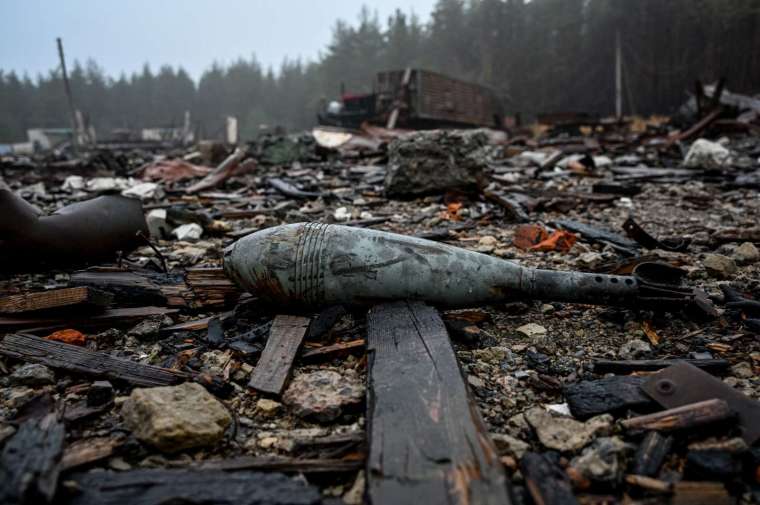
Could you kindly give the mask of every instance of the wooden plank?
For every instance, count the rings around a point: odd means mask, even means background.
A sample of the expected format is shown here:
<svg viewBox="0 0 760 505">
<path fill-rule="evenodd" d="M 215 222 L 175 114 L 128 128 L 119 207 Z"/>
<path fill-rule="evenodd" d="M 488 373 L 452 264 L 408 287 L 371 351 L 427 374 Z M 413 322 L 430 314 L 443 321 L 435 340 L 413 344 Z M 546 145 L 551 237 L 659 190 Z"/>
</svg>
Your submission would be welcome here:
<svg viewBox="0 0 760 505">
<path fill-rule="evenodd" d="M 109 305 L 114 297 L 109 293 L 82 286 L 15 295 L 0 298 L 0 313 L 19 313 L 79 305 L 102 307 Z"/>
<path fill-rule="evenodd" d="M 204 470 L 215 470 L 234 471 L 241 470 L 274 471 L 290 473 L 334 473 L 355 472 L 361 469 L 364 464 L 363 459 L 340 459 L 326 458 L 318 459 L 308 458 L 272 457 L 268 456 L 260 457 L 243 456 L 237 458 L 203 462 L 197 468 Z"/>
<path fill-rule="evenodd" d="M 146 470 L 141 469 L 125 472 L 92 472 L 74 475 L 69 479 L 76 482 L 78 490 L 65 503 L 69 505 L 163 505 L 171 503 L 180 504 L 252 505 L 316 505 L 322 502 L 317 488 L 281 474 L 273 473 L 259 473 L 250 471 L 228 472 L 217 470 L 154 469 Z"/>
<path fill-rule="evenodd" d="M 595 374 L 605 374 L 609 373 L 620 374 L 627 374 L 639 371 L 655 371 L 663 369 L 683 361 L 687 362 L 710 373 L 718 373 L 725 372 L 730 366 L 730 361 L 723 359 L 666 359 L 644 360 L 607 360 L 601 359 L 593 361 L 593 369 Z"/>
<path fill-rule="evenodd" d="M 644 377 L 624 376 L 613 376 L 593 381 L 583 381 L 564 386 L 563 393 L 570 410 L 574 417 L 581 419 L 585 419 L 605 413 L 615 413 L 637 408 L 657 405 L 639 388 L 645 381 Z"/>
<path fill-rule="evenodd" d="M 16 433 L 5 445 L 0 456 L 0 504 L 30 504 L 49 503 L 55 494 L 60 470 L 60 461 L 64 446 L 65 432 L 63 424 L 59 422 L 55 413 L 51 413 L 39 418 L 31 419 L 24 422 Z"/>
<path fill-rule="evenodd" d="M 186 373 L 154 366 L 141 364 L 100 352 L 91 351 L 81 347 L 22 334 L 10 334 L 5 336 L 0 344 L 0 354 L 25 361 L 42 364 L 75 373 L 80 373 L 92 376 L 126 381 L 132 384 L 142 386 L 163 386 L 179 383 L 191 377 Z"/>
<path fill-rule="evenodd" d="M 78 467 L 88 465 L 107 458 L 113 455 L 115 451 L 125 443 L 125 437 L 94 437 L 79 440 L 66 447 L 62 460 L 62 471 L 68 471 Z"/>
<path fill-rule="evenodd" d="M 95 314 L 71 314 L 66 317 L 62 316 L 26 317 L 0 317 L 0 331 L 35 328 L 46 329 L 69 327 L 95 327 L 107 324 L 127 324 L 137 322 L 149 316 L 170 314 L 178 312 L 178 309 L 169 309 L 161 307 L 137 307 L 135 308 L 127 308 L 111 309 Z"/>
<path fill-rule="evenodd" d="M 397 302 L 373 307 L 368 317 L 369 378 L 368 413 L 370 452 L 367 463 L 368 495 L 372 504 L 415 504 L 427 503 L 470 504 L 510 504 L 504 469 L 477 409 L 470 398 L 444 325 L 436 310 L 420 302 Z"/>
<path fill-rule="evenodd" d="M 726 401 L 718 399 L 711 399 L 655 413 L 623 420 L 620 425 L 629 430 L 642 429 L 664 431 L 670 431 L 695 427 L 729 419 L 735 415 Z"/>
<path fill-rule="evenodd" d="M 526 482 L 527 487 L 534 503 L 538 505 L 577 505 L 578 503 L 574 495 L 570 481 L 566 473 L 545 454 L 528 453 L 523 456 L 520 467 Z"/>
<path fill-rule="evenodd" d="M 309 327 L 310 318 L 288 315 L 277 315 L 272 325 L 269 338 L 249 381 L 249 387 L 265 393 L 280 395 L 289 376 L 293 363 Z"/>
<path fill-rule="evenodd" d="M 366 342 L 364 339 L 357 339 L 346 342 L 342 342 L 326 346 L 310 349 L 303 352 L 301 356 L 303 360 L 310 360 L 328 358 L 332 358 L 336 356 L 364 349 Z"/>
<path fill-rule="evenodd" d="M 648 477 L 655 477 L 658 473 L 673 444 L 673 438 L 669 436 L 665 436 L 656 431 L 650 431 L 644 438 L 637 450 L 633 464 L 633 474 Z"/>
</svg>

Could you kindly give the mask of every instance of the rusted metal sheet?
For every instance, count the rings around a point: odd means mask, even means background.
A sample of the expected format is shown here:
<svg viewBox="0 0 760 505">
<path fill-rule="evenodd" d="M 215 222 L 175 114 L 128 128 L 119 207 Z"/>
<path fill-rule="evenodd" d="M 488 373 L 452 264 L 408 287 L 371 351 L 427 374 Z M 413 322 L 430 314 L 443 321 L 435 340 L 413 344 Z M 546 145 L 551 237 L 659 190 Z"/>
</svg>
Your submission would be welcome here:
<svg viewBox="0 0 760 505">
<path fill-rule="evenodd" d="M 731 410 L 737 413 L 739 420 L 742 437 L 750 446 L 760 437 L 760 402 L 753 400 L 709 374 L 692 365 L 685 362 L 681 362 L 655 374 L 642 385 L 642 389 L 657 402 L 667 408 L 673 408 L 715 398 L 723 400 L 727 403 Z"/>
</svg>

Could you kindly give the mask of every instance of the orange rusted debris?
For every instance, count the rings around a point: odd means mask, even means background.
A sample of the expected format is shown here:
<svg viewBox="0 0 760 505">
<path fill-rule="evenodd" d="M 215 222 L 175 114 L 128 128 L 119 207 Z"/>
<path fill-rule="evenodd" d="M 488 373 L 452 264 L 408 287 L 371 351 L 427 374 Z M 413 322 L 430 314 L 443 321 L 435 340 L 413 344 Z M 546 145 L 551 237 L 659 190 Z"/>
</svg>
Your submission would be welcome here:
<svg viewBox="0 0 760 505">
<path fill-rule="evenodd" d="M 85 335 L 78 331 L 73 329 L 66 329 L 57 331 L 45 337 L 48 340 L 52 340 L 74 345 L 83 346 L 85 345 L 86 339 Z"/>
<path fill-rule="evenodd" d="M 642 329 L 648 338 L 651 344 L 658 347 L 660 341 L 660 337 L 652 326 L 651 322 L 645 320 L 642 324 Z"/>
<path fill-rule="evenodd" d="M 545 251 L 553 251 L 566 252 L 570 250 L 577 240 L 577 235 L 563 230 L 556 231 L 550 235 L 544 227 L 540 225 L 524 225 L 517 228 L 513 240 L 513 244 L 517 247 L 524 250 Z"/>
<path fill-rule="evenodd" d="M 545 228 L 540 225 L 523 225 L 516 228 L 512 243 L 517 247 L 524 250 L 529 250 L 535 245 L 547 239 L 548 238 L 548 234 Z"/>
<path fill-rule="evenodd" d="M 567 252 L 570 250 L 577 240 L 577 236 L 572 233 L 563 230 L 556 231 L 545 240 L 531 247 L 531 250 L 544 251 L 552 251 Z"/>
</svg>

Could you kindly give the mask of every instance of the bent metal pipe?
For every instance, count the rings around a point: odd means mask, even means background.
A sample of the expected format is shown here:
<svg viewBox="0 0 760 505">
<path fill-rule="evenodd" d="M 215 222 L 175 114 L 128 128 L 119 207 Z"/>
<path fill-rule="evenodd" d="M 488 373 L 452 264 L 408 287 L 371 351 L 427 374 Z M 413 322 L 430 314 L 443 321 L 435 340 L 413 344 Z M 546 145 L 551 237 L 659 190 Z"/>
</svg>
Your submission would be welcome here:
<svg viewBox="0 0 760 505">
<path fill-rule="evenodd" d="M 331 304 L 368 304 L 398 299 L 420 300 L 447 307 L 460 307 L 527 299 L 589 304 L 668 308 L 683 308 L 695 299 L 695 290 L 652 284 L 634 276 L 618 276 L 545 270 L 522 267 L 516 263 L 444 244 L 382 231 L 316 223 L 302 223 L 277 226 L 248 235 L 227 248 L 224 255 L 224 266 L 226 274 L 243 289 L 271 302 L 312 306 Z"/>
</svg>

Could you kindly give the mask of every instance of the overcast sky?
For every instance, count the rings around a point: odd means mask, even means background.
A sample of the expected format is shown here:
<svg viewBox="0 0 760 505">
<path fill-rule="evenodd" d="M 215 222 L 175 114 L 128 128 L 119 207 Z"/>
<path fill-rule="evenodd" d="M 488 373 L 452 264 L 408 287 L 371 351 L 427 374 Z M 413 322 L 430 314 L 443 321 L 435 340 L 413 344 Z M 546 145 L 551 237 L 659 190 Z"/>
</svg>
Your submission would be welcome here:
<svg viewBox="0 0 760 505">
<path fill-rule="evenodd" d="M 316 59 L 330 41 L 332 28 L 337 18 L 355 22 L 363 2 L 355 0 L 16 0 L 0 0 L 0 70 L 28 73 L 33 79 L 39 73 L 45 73 L 58 65 L 55 37 L 62 36 L 68 65 L 76 59 L 82 62 L 93 58 L 110 76 L 138 71 L 146 61 L 154 70 L 165 64 L 184 67 L 195 79 L 214 61 L 225 63 L 255 54 L 261 64 L 277 68 L 284 57 Z M 384 26 L 388 15 L 398 8 L 407 13 L 414 11 L 422 21 L 427 21 L 435 0 L 377 0 L 364 2 L 377 13 Z"/>
</svg>

